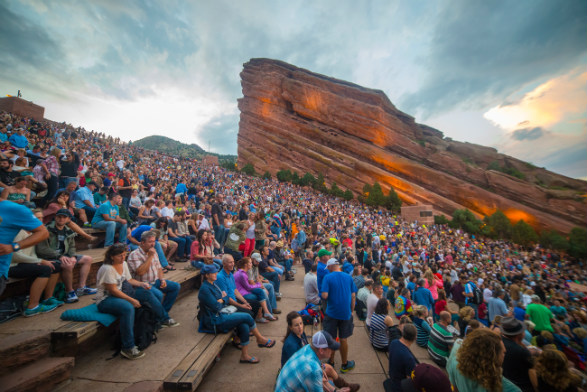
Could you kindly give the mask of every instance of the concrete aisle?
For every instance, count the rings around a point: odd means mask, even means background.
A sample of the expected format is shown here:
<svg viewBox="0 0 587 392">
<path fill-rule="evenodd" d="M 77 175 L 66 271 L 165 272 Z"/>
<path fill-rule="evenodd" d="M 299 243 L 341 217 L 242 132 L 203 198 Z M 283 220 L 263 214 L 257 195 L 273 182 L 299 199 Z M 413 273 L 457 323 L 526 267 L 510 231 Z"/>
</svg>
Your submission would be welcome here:
<svg viewBox="0 0 587 392">
<path fill-rule="evenodd" d="M 255 339 L 251 338 L 251 345 L 250 354 L 260 359 L 261 363 L 255 365 L 239 364 L 240 351 L 230 345 L 226 346 L 222 352 L 220 361 L 216 363 L 197 390 L 199 392 L 246 392 L 273 391 L 281 359 L 282 340 L 285 335 L 287 327 L 286 318 L 287 313 L 291 311 L 299 311 L 305 307 L 303 284 L 304 271 L 302 265 L 296 265 L 297 271 L 295 282 L 281 282 L 282 300 L 278 302 L 278 306 L 282 311 L 278 321 L 259 325 L 259 329 L 263 335 L 276 340 L 277 344 L 272 349 L 258 348 Z M 386 377 L 381 363 L 375 351 L 370 344 L 363 322 L 359 321 L 355 318 L 355 328 L 353 336 L 349 340 L 349 358 L 356 361 L 356 368 L 343 376 L 347 381 L 361 384 L 361 391 L 383 391 L 382 384 Z M 335 360 L 336 370 L 340 368 L 340 357 L 338 353 Z"/>
</svg>

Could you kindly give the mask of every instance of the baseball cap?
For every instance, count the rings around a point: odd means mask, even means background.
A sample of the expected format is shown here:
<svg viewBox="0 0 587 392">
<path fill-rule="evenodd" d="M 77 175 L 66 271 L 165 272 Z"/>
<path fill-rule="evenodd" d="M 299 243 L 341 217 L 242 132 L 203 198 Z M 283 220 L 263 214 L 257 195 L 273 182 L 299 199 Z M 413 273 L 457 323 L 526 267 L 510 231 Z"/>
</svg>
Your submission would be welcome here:
<svg viewBox="0 0 587 392">
<path fill-rule="evenodd" d="M 333 258 L 332 258 L 328 260 L 326 266 L 329 267 L 333 265 L 339 265 L 339 263 L 337 259 Z"/>
<path fill-rule="evenodd" d="M 204 274 L 209 274 L 218 272 L 218 270 L 215 264 L 206 264 L 201 268 L 200 273 L 206 275 Z"/>
<path fill-rule="evenodd" d="M 433 392 L 452 392 L 452 387 L 449 378 L 440 369 L 429 364 L 421 363 L 416 366 L 412 372 L 411 377 L 402 381 L 401 385 L 402 391 Z"/>
<path fill-rule="evenodd" d="M 317 255 L 319 256 L 317 257 L 321 257 L 327 255 L 332 255 L 332 252 L 329 251 L 323 248 L 319 250 Z"/>
<path fill-rule="evenodd" d="M 253 259 L 254 259 L 259 262 L 263 261 L 262 260 L 262 256 L 258 253 L 254 253 L 249 256 Z"/>
<path fill-rule="evenodd" d="M 336 342 L 328 332 L 324 331 L 318 331 L 313 335 L 312 340 L 312 346 L 316 348 L 329 348 L 333 350 L 338 350 L 340 347 L 340 343 Z"/>
<path fill-rule="evenodd" d="M 71 212 L 67 209 L 61 209 L 57 211 L 56 215 L 60 215 L 70 217 L 68 218 L 72 218 L 72 216 Z"/>
</svg>

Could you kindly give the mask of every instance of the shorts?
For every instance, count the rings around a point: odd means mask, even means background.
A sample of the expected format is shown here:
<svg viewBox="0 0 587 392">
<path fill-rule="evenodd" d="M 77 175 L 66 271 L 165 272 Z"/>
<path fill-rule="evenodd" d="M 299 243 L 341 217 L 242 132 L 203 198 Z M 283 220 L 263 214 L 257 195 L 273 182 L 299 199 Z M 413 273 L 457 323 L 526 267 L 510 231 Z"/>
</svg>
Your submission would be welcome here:
<svg viewBox="0 0 587 392">
<path fill-rule="evenodd" d="M 7 283 L 8 279 L 4 276 L 0 276 L 0 295 L 2 295 L 7 285 Z"/>
<path fill-rule="evenodd" d="M 354 328 L 353 318 L 352 317 L 348 320 L 340 320 L 332 318 L 326 315 L 323 321 L 323 329 L 330 334 L 333 338 L 337 337 L 341 339 L 345 339 L 352 336 Z"/>
</svg>

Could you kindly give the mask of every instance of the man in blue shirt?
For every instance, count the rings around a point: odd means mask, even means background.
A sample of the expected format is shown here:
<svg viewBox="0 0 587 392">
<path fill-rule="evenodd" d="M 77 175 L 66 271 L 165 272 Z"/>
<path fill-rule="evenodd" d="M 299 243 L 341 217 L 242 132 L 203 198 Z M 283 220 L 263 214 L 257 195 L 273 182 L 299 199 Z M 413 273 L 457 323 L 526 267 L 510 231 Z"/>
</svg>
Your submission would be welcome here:
<svg viewBox="0 0 587 392">
<path fill-rule="evenodd" d="M 355 365 L 354 361 L 348 359 L 348 344 L 347 339 L 352 335 L 354 327 L 352 316 L 352 312 L 354 311 L 357 289 L 351 276 L 341 271 L 340 265 L 336 259 L 333 258 L 327 261 L 327 268 L 331 272 L 324 277 L 320 291 L 323 299 L 327 302 L 326 313 L 323 323 L 323 329 L 328 332 L 334 337 L 339 337 L 341 346 L 340 351 L 342 363 L 341 372 L 345 373 L 353 369 Z M 334 351 L 329 362 L 332 366 L 334 363 Z"/>
<path fill-rule="evenodd" d="M 507 306 L 503 298 L 505 297 L 505 290 L 500 288 L 494 291 L 494 297 L 490 298 L 488 302 L 488 310 L 489 322 L 492 323 L 497 315 L 504 317 L 513 315 L 513 311 L 508 310 Z"/>
<path fill-rule="evenodd" d="M 15 133 L 10 136 L 9 141 L 13 147 L 25 149 L 25 151 L 28 147 L 28 141 L 26 137 L 24 135 L 24 129 L 20 128 L 18 128 Z"/>
<path fill-rule="evenodd" d="M 424 306 L 427 308 L 430 315 L 434 314 L 434 300 L 430 291 L 430 290 L 424 287 L 425 281 L 423 278 L 418 281 L 418 288 L 414 292 L 413 296 L 413 300 L 416 304 Z"/>
<path fill-rule="evenodd" d="M 89 181 L 84 188 L 83 186 L 75 192 L 74 200 L 76 209 L 83 209 L 86 213 L 89 220 L 93 219 L 96 211 L 96 206 L 94 200 L 93 194 L 97 188 L 97 184 L 93 181 Z M 88 222 L 84 222 L 85 227 Z"/>
<path fill-rule="evenodd" d="M 11 201 L 0 201 L 0 295 L 4 292 L 8 278 L 8 272 L 12 259 L 12 253 L 21 249 L 32 246 L 48 238 L 49 233 L 45 226 L 38 219 L 34 217 L 30 210 L 24 206 L 18 204 Z M 32 232 L 31 236 L 19 242 L 13 242 L 15 236 L 19 233 L 21 229 Z"/>
<path fill-rule="evenodd" d="M 127 220 L 120 218 L 118 205 L 120 204 L 122 200 L 119 194 L 115 193 L 109 194 L 109 200 L 101 205 L 97 210 L 92 221 L 92 227 L 106 230 L 105 248 L 114 244 L 115 233 L 118 229 L 119 235 L 119 242 L 123 242 L 127 235 L 126 231 L 127 227 Z"/>
<path fill-rule="evenodd" d="M 326 265 L 329 258 L 333 253 L 323 248 L 318 251 L 319 261 L 317 265 L 317 278 L 318 288 L 319 292 L 322 292 L 321 288 L 322 282 L 324 278 L 329 271 L 327 270 Z"/>
</svg>

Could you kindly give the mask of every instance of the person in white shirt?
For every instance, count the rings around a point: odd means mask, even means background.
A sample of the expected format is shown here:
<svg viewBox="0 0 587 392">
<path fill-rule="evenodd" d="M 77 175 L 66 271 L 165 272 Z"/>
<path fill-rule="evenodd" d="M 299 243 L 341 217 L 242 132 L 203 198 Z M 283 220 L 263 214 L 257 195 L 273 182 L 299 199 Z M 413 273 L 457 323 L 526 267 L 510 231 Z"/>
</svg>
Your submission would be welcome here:
<svg viewBox="0 0 587 392">
<path fill-rule="evenodd" d="M 373 282 L 373 290 L 371 294 L 367 298 L 366 304 L 367 308 L 367 317 L 365 322 L 368 328 L 370 325 L 370 321 L 379 300 L 379 299 L 383 298 L 383 287 L 381 282 Z"/>
<path fill-rule="evenodd" d="M 306 303 L 309 304 L 320 305 L 320 296 L 318 291 L 317 282 L 317 277 L 316 273 L 317 269 L 317 264 L 313 264 L 310 271 L 305 275 L 303 284 L 305 293 Z"/>
<path fill-rule="evenodd" d="M 169 219 L 173 219 L 174 215 L 175 215 L 173 207 L 173 202 L 170 201 L 166 206 L 162 208 L 160 212 L 162 216 L 167 218 Z"/>
</svg>

